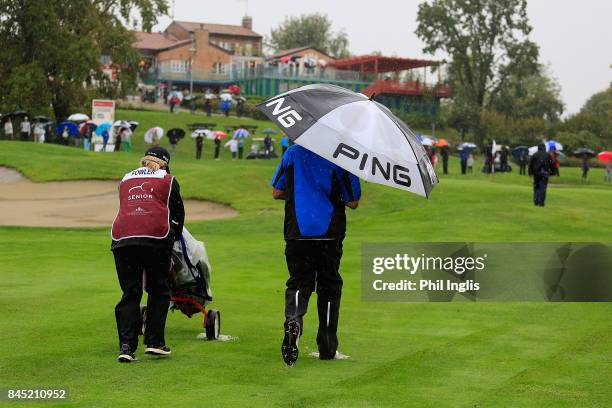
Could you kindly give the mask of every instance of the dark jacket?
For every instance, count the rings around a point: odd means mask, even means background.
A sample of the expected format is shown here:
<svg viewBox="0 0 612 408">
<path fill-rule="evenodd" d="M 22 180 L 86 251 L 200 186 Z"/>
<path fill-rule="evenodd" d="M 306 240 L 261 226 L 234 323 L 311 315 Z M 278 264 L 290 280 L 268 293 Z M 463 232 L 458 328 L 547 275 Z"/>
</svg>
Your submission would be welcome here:
<svg viewBox="0 0 612 408">
<path fill-rule="evenodd" d="M 535 153 L 532 157 L 529 163 L 528 173 L 535 176 L 542 174 L 550 174 L 554 166 L 553 161 L 548 153 L 542 149 Z"/>
</svg>

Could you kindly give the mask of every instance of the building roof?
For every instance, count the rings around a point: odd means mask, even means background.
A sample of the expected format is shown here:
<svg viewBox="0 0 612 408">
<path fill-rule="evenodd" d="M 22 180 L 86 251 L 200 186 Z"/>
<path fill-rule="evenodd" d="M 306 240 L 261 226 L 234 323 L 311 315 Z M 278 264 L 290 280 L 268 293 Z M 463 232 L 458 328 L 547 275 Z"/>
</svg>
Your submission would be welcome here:
<svg viewBox="0 0 612 408">
<path fill-rule="evenodd" d="M 267 57 L 270 58 L 279 58 L 281 57 L 295 54 L 305 50 L 311 49 L 320 53 L 323 54 L 331 59 L 334 59 L 326 53 L 316 48 L 308 46 L 302 46 L 304 47 L 299 47 L 283 50 L 281 50 Z"/>
<path fill-rule="evenodd" d="M 385 72 L 394 72 L 429 66 L 434 66 L 440 63 L 432 60 L 425 60 L 406 58 L 380 56 L 376 55 L 364 55 L 333 61 L 330 65 L 338 69 L 344 69 L 365 72 L 372 72 L 376 73 Z"/>
<path fill-rule="evenodd" d="M 179 45 L 190 42 L 190 40 L 179 40 L 173 36 L 168 34 L 158 33 L 134 32 L 136 37 L 136 41 L 133 46 L 138 49 L 155 50 L 163 50 L 174 46 Z"/>
<path fill-rule="evenodd" d="M 261 38 L 262 36 L 252 30 L 239 25 L 214 24 L 193 22 L 177 21 L 173 21 L 188 31 L 194 31 L 205 30 L 212 34 L 240 36 Z"/>
</svg>

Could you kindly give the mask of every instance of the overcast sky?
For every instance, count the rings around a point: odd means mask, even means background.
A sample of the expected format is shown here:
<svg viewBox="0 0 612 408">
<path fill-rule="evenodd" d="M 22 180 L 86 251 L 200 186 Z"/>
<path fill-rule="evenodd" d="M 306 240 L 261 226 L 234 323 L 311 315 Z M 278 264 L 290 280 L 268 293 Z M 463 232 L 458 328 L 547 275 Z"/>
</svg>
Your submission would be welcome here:
<svg viewBox="0 0 612 408">
<path fill-rule="evenodd" d="M 606 88 L 612 80 L 612 1 L 606 0 L 529 0 L 528 13 L 533 28 L 532 39 L 540 45 L 540 61 L 550 64 L 552 74 L 560 83 L 567 114 L 577 112 L 589 96 Z M 317 12 L 326 13 L 332 21 L 334 30 L 344 29 L 350 38 L 350 52 L 358 55 L 380 50 L 386 55 L 395 55 L 405 57 L 429 57 L 422 53 L 423 45 L 415 35 L 417 7 L 421 0 L 378 0 L 372 1 L 358 0 L 248 0 L 248 12 L 253 18 L 254 31 L 266 35 L 283 21 L 286 16 Z M 239 24 L 247 9 L 247 0 L 175 0 L 175 19 L 180 20 L 214 23 Z M 170 21 L 169 16 L 161 19 L 155 30 L 163 30 Z"/>
</svg>

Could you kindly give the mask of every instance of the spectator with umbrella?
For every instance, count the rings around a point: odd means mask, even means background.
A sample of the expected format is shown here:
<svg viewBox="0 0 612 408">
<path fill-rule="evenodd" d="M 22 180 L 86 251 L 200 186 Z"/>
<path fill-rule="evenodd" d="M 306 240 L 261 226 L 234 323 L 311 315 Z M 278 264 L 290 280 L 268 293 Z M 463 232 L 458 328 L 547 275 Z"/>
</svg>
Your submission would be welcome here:
<svg viewBox="0 0 612 408">
<path fill-rule="evenodd" d="M 598 159 L 599 160 L 603 163 L 605 164 L 604 181 L 605 182 L 612 182 L 612 151 L 603 151 L 597 155 Z"/>
<path fill-rule="evenodd" d="M 546 145 L 543 143 L 538 146 L 538 150 L 532 157 L 529 164 L 529 175 L 533 177 L 534 195 L 534 205 L 544 207 L 545 203 L 548 180 L 549 175 L 553 173 L 554 163 L 550 155 L 546 151 Z"/>
<path fill-rule="evenodd" d="M 582 158 L 582 180 L 585 181 L 587 180 L 589 169 L 590 171 L 590 158 L 595 157 L 595 153 L 592 149 L 584 148 L 579 148 L 573 151 L 573 154 L 577 157 Z"/>
<path fill-rule="evenodd" d="M 29 140 L 29 138 L 31 131 L 31 125 L 28 119 L 28 116 L 24 116 L 23 120 L 21 121 L 20 128 L 20 136 L 21 140 L 25 141 Z"/>
<path fill-rule="evenodd" d="M 185 133 L 184 129 L 178 128 L 172 128 L 174 129 L 170 129 L 167 133 L 168 139 L 172 149 L 172 150 L 173 155 L 176 151 L 176 147 L 179 141 L 184 137 Z"/>
<path fill-rule="evenodd" d="M 13 140 L 13 126 L 12 121 L 10 116 L 7 116 L 4 124 L 4 128 L 5 138 L 9 140 Z"/>
<path fill-rule="evenodd" d="M 264 154 L 266 159 L 269 159 L 272 148 L 272 139 L 269 134 L 267 134 L 264 139 Z"/>
<path fill-rule="evenodd" d="M 234 137 L 225 144 L 224 147 L 229 147 L 232 156 L 232 160 L 236 160 L 238 152 L 238 139 Z"/>
<path fill-rule="evenodd" d="M 527 146 L 516 146 L 512 151 L 513 156 L 517 161 L 519 165 L 519 175 L 526 175 L 526 169 L 528 161 L 528 156 L 529 152 Z"/>
<path fill-rule="evenodd" d="M 192 138 L 195 138 L 196 146 L 196 159 L 200 161 L 201 157 L 203 146 L 204 137 L 208 135 L 206 134 L 211 132 L 205 129 L 196 129 L 191 135 Z"/>
<path fill-rule="evenodd" d="M 236 109 L 237 115 L 239 118 L 243 116 L 244 112 L 245 102 L 246 102 L 246 98 L 239 96 L 236 100 Z"/>
<path fill-rule="evenodd" d="M 440 139 L 436 144 L 436 146 L 440 148 L 440 154 L 442 158 L 443 170 L 443 174 L 447 175 L 448 173 L 448 161 L 450 153 L 449 148 L 450 150 L 450 144 L 444 139 Z"/>
<path fill-rule="evenodd" d="M 250 136 L 250 134 L 247 130 L 243 128 L 239 128 L 234 132 L 234 136 L 237 140 L 238 155 L 238 159 L 242 159 L 243 158 L 244 146 L 244 142 L 246 138 Z"/>
<path fill-rule="evenodd" d="M 214 138 L 214 143 L 215 147 L 214 152 L 214 159 L 216 160 L 220 160 L 219 154 L 220 155 L 221 140 L 223 137 L 223 135 L 227 136 L 224 132 L 218 131 L 214 131 L 213 133 L 215 137 Z"/>
</svg>

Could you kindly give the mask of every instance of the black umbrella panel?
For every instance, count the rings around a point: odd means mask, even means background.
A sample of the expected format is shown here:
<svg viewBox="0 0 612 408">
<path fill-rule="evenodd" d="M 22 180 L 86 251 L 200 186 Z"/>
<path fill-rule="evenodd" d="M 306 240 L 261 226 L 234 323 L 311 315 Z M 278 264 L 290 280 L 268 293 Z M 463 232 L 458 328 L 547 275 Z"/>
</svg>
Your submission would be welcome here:
<svg viewBox="0 0 612 408">
<path fill-rule="evenodd" d="M 439 181 L 425 149 L 411 130 L 385 106 L 369 99 L 365 96 L 335 85 L 325 84 L 314 84 L 304 86 L 279 95 L 257 106 L 270 119 L 295 143 L 329 160 L 362 179 L 412 192 L 422 196 L 427 196 Z"/>
</svg>

